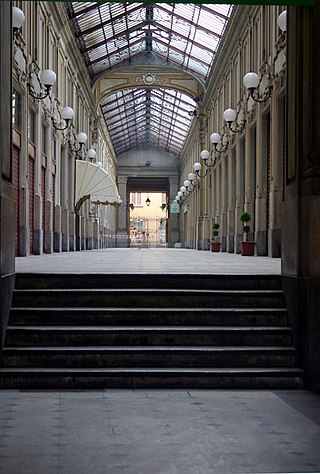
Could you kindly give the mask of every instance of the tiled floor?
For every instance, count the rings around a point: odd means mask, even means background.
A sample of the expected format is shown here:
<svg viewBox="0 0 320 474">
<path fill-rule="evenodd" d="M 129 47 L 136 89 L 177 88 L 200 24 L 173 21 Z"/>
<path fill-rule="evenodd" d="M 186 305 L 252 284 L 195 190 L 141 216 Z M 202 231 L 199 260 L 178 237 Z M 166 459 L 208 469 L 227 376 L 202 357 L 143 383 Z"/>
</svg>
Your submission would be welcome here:
<svg viewBox="0 0 320 474">
<path fill-rule="evenodd" d="M 0 474 L 183 474 L 320 473 L 320 396 L 306 391 L 278 391 L 164 390 L 123 390 L 79 391 L 0 391 Z M 281 260 L 262 257 L 243 257 L 239 255 L 180 249 L 109 249 L 97 251 L 74 252 L 15 259 L 17 272 L 100 273 L 128 272 L 193 273 L 227 273 L 280 274 Z"/>
<path fill-rule="evenodd" d="M 55 253 L 46 255 L 16 258 L 16 272 L 53 272 L 66 273 L 70 272 L 105 273 L 125 272 L 178 273 L 188 273 L 231 274 L 238 273 L 261 274 L 281 274 L 281 260 L 264 257 L 245 257 L 240 255 L 225 253 L 215 253 L 207 251 L 201 251 L 186 249 L 161 249 L 129 248 L 123 249 L 115 248 L 101 250 L 61 253 Z"/>
<path fill-rule="evenodd" d="M 0 391 L 0 473 L 11 474 L 195 474 L 302 473 L 320 472 L 320 396 L 304 391 L 232 391 L 192 390 L 188 391 L 166 390 L 108 390 L 87 392 L 49 391 L 32 392 L 24 391 Z"/>
</svg>

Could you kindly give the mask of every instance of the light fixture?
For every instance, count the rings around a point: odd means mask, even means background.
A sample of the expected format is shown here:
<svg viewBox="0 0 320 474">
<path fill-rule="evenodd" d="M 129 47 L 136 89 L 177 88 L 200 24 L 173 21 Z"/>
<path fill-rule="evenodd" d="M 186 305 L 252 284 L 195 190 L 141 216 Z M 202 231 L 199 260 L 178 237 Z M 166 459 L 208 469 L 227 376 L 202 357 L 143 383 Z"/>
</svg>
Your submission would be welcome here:
<svg viewBox="0 0 320 474">
<path fill-rule="evenodd" d="M 200 173 L 202 166 L 199 162 L 195 162 L 197 163 L 194 163 L 193 167 L 194 173 L 195 173 L 197 177 L 205 177 L 207 174 L 207 169 L 206 172 L 203 176 L 200 176 Z M 179 193 L 178 194 L 179 196 Z"/>
<path fill-rule="evenodd" d="M 204 163 L 207 168 L 212 167 L 216 165 L 219 154 L 224 153 L 227 151 L 228 147 L 228 140 L 224 145 L 223 143 L 223 139 L 224 135 L 221 137 L 220 133 L 215 132 L 210 135 L 210 142 L 212 143 L 213 147 L 212 151 L 207 150 L 203 150 L 200 152 L 200 156 Z M 198 176 L 200 176 L 199 173 Z"/>
<path fill-rule="evenodd" d="M 69 148 L 71 151 L 76 153 L 76 159 L 79 159 L 79 151 L 80 153 L 82 149 L 87 140 L 87 135 L 83 132 L 81 132 L 76 135 L 73 132 L 72 135 L 72 141 L 69 137 Z M 79 144 L 77 145 L 79 146 L 75 146 L 75 143 Z"/>
<path fill-rule="evenodd" d="M 167 206 L 166 203 L 162 203 L 162 205 L 160 207 L 163 212 L 165 210 Z"/>
<path fill-rule="evenodd" d="M 244 117 L 239 125 L 238 123 L 238 117 L 241 109 L 239 109 L 237 113 L 233 108 L 229 108 L 224 111 L 224 112 L 223 116 L 230 130 L 235 133 L 241 133 L 244 129 L 246 121 Z"/>
<path fill-rule="evenodd" d="M 272 86 L 270 85 L 266 88 L 264 94 L 261 96 L 256 92 L 258 88 L 260 80 L 259 75 L 254 72 L 249 72 L 244 76 L 243 81 L 244 85 L 248 90 L 249 94 L 255 102 L 264 102 L 268 100 L 270 98 L 271 94 Z"/>
<path fill-rule="evenodd" d="M 134 209 L 134 205 L 135 204 L 131 203 L 129 205 L 130 210 L 133 211 Z"/>
<path fill-rule="evenodd" d="M 46 69 L 41 72 L 39 77 L 36 71 L 36 66 L 33 62 L 30 66 L 30 71 L 28 85 L 29 94 L 35 99 L 40 100 L 44 99 L 49 96 L 50 91 L 52 87 L 56 81 L 56 76 L 55 72 L 50 69 Z M 33 78 L 35 77 L 39 85 L 40 91 L 39 93 L 36 93 L 33 83 Z"/>
<path fill-rule="evenodd" d="M 282 32 L 286 32 L 287 24 L 287 12 L 285 9 L 278 17 L 277 23 L 279 28 Z"/>
<path fill-rule="evenodd" d="M 149 196 L 148 195 L 146 201 L 145 201 L 147 206 L 149 207 L 151 203 L 151 199 L 150 201 Z"/>
<path fill-rule="evenodd" d="M 74 112 L 72 108 L 68 106 L 64 107 L 61 111 L 60 104 L 58 100 L 59 99 L 55 99 L 55 104 L 53 113 L 51 117 L 52 123 L 54 128 L 61 131 L 67 129 L 74 115 Z M 59 122 L 53 117 L 57 113 L 59 117 Z"/>
<path fill-rule="evenodd" d="M 12 23 L 13 33 L 16 34 L 25 22 L 25 16 L 22 10 L 16 7 L 12 7 Z"/>
<path fill-rule="evenodd" d="M 93 161 L 96 157 L 96 151 L 92 148 L 90 148 L 87 153 L 87 156 L 90 161 L 93 162 Z"/>
</svg>

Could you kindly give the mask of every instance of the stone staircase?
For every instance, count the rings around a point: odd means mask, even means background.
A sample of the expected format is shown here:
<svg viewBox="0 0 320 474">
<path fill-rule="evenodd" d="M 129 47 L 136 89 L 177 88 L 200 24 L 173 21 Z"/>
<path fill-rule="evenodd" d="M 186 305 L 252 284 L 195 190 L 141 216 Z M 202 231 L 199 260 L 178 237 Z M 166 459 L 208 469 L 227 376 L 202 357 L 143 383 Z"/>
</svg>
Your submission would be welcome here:
<svg viewBox="0 0 320 474">
<path fill-rule="evenodd" d="M 0 371 L 0 388 L 7 388 L 171 388 L 301 388 L 303 384 L 302 371 L 296 367 L 296 356 L 279 276 L 240 275 L 122 274 L 105 275 L 99 274 L 17 274 L 12 306 Z"/>
</svg>

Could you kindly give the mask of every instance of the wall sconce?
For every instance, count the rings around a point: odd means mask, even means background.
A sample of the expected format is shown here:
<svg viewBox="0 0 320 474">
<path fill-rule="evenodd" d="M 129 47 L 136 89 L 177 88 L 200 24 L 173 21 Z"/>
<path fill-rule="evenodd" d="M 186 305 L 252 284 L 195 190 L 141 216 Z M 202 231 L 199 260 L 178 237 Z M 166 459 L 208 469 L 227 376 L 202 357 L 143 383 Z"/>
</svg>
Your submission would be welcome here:
<svg viewBox="0 0 320 474">
<path fill-rule="evenodd" d="M 240 133 L 244 130 L 246 121 L 244 117 L 239 125 L 238 122 L 238 117 L 241 109 L 238 110 L 238 112 L 231 108 L 225 110 L 223 116 L 228 126 L 229 130 L 230 130 L 235 133 Z M 235 126 L 232 126 L 233 123 L 235 123 Z"/>
<path fill-rule="evenodd" d="M 61 111 L 60 104 L 58 100 L 59 99 L 55 99 L 55 103 L 56 105 L 54 108 L 51 118 L 54 129 L 62 131 L 66 129 L 67 129 L 74 115 L 74 110 L 70 107 L 64 107 Z M 59 117 L 59 124 L 57 121 L 53 116 L 57 113 Z"/>
<path fill-rule="evenodd" d="M 82 149 L 87 140 L 87 135 L 83 132 L 78 133 L 76 137 L 74 133 L 72 134 L 74 139 L 70 140 L 69 138 L 69 150 L 76 153 L 76 159 L 79 159 L 79 151 L 80 153 Z M 75 143 L 78 143 L 78 145 L 76 148 Z"/>
<path fill-rule="evenodd" d="M 266 101 L 270 98 L 271 94 L 272 86 L 270 85 L 267 87 L 263 95 L 261 96 L 256 92 L 259 85 L 260 80 L 259 76 L 255 73 L 253 72 L 249 72 L 244 76 L 243 81 L 244 85 L 248 90 L 249 94 L 252 98 L 254 101 L 259 102 L 261 103 Z"/>
<path fill-rule="evenodd" d="M 96 151 L 92 148 L 90 148 L 87 153 L 87 156 L 91 163 L 92 161 L 93 163 L 93 161 L 96 157 Z"/>
<path fill-rule="evenodd" d="M 130 210 L 133 211 L 135 207 L 133 203 L 130 203 L 129 206 Z"/>
<path fill-rule="evenodd" d="M 200 156 L 204 162 L 207 168 L 215 166 L 220 153 L 224 153 L 227 151 L 229 142 L 226 142 L 223 146 L 223 139 L 224 135 L 223 134 L 222 138 L 220 134 L 215 132 L 210 135 L 210 140 L 213 146 L 213 148 L 211 152 L 207 150 L 203 150 L 200 152 Z"/>
<path fill-rule="evenodd" d="M 194 172 L 196 176 L 196 177 L 201 178 L 205 177 L 207 175 L 208 169 L 206 171 L 204 175 L 200 175 L 200 173 L 202 166 L 199 162 L 195 162 L 197 163 L 194 163 L 193 168 Z"/>
<path fill-rule="evenodd" d="M 285 33 L 286 32 L 287 22 L 287 12 L 285 9 L 278 17 L 277 23 L 280 30 Z"/>
<path fill-rule="evenodd" d="M 182 196 L 185 197 L 188 195 L 187 192 L 187 190 L 185 186 L 181 186 L 180 188 L 180 192 L 182 192 Z"/>
<path fill-rule="evenodd" d="M 22 10 L 16 7 L 12 7 L 12 22 L 13 34 L 15 35 L 20 29 L 24 23 L 25 21 L 25 16 Z"/>
<path fill-rule="evenodd" d="M 146 201 L 145 201 L 147 206 L 149 207 L 151 203 L 151 199 L 150 201 L 149 196 L 148 195 Z"/>
<path fill-rule="evenodd" d="M 56 81 L 56 76 L 55 72 L 49 69 L 43 70 L 40 74 L 40 78 L 38 75 L 36 70 L 37 68 L 36 64 L 31 62 L 30 69 L 28 85 L 29 94 L 35 99 L 40 100 L 44 99 L 49 96 L 50 91 L 52 87 Z M 35 77 L 39 85 L 40 91 L 39 93 L 36 93 L 33 83 L 33 78 Z"/>
<path fill-rule="evenodd" d="M 197 187 L 199 182 L 198 181 L 198 177 L 197 175 L 193 173 L 189 173 L 188 175 L 188 179 L 189 183 L 190 183 L 188 187 L 189 191 L 191 191 L 195 188 L 193 187 Z"/>
<path fill-rule="evenodd" d="M 167 206 L 164 202 L 160 207 L 163 212 L 166 208 Z"/>
</svg>

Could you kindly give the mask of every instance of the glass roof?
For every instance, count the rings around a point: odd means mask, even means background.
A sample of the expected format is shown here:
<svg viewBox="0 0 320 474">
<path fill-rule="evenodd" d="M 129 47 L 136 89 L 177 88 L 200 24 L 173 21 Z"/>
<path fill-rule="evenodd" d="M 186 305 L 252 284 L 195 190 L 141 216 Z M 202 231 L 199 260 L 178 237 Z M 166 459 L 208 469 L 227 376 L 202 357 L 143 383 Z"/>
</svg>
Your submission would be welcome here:
<svg viewBox="0 0 320 474">
<path fill-rule="evenodd" d="M 166 65 L 170 64 L 191 73 L 205 84 L 219 43 L 232 9 L 231 5 L 167 3 L 158 3 L 150 4 L 126 2 L 122 3 L 104 2 L 75 2 L 65 3 L 77 42 L 86 62 L 90 76 L 94 80 L 104 71 L 112 70 L 115 66 L 133 64 L 146 53 Z M 192 100 L 183 94 L 174 91 L 154 89 L 134 90 L 120 92 L 111 96 L 103 103 L 102 107 L 116 152 L 120 153 L 128 149 L 149 144 L 157 145 L 178 154 L 181 150 L 192 118 L 187 114 L 195 105 Z M 115 104 L 121 105 L 121 101 L 132 102 L 132 109 L 124 108 L 121 113 Z M 116 118 L 108 113 L 114 104 Z M 132 132 L 132 123 L 135 123 L 135 133 Z M 122 133 L 117 134 L 121 123 Z"/>
<path fill-rule="evenodd" d="M 190 114 L 195 110 L 195 104 L 192 98 L 176 90 L 164 89 L 125 89 L 108 96 L 103 102 L 101 107 L 116 153 L 120 154 L 133 148 L 140 148 L 150 145 L 163 148 L 169 152 L 179 155 L 186 137 L 190 124 L 191 118 Z"/>
</svg>

